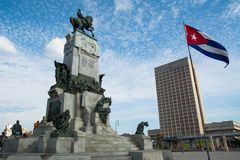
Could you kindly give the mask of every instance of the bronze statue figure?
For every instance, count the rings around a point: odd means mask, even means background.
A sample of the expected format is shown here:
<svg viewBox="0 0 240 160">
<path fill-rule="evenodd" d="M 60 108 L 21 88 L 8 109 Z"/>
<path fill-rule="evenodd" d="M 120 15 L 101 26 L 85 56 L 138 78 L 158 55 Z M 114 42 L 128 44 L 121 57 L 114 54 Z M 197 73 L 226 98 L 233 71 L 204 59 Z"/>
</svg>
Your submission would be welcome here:
<svg viewBox="0 0 240 160">
<path fill-rule="evenodd" d="M 93 32 L 94 28 L 92 26 L 93 18 L 90 16 L 85 16 L 85 18 L 82 14 L 80 9 L 78 9 L 77 14 L 77 18 L 71 17 L 70 18 L 70 23 L 72 24 L 74 32 L 75 31 L 78 29 L 82 31 L 83 32 L 85 32 L 84 29 L 91 32 L 93 38 L 94 36 Z"/>
<path fill-rule="evenodd" d="M 69 112 L 68 108 L 66 111 L 54 117 L 53 122 L 54 126 L 57 130 L 57 133 L 67 133 L 69 128 L 70 110 Z"/>
<path fill-rule="evenodd" d="M 99 77 L 100 88 L 102 85 L 102 80 L 105 75 L 106 74 L 100 74 Z"/>
<path fill-rule="evenodd" d="M 62 87 L 67 85 L 68 81 L 68 73 L 69 75 L 68 71 L 69 72 L 66 65 L 61 63 L 59 63 L 55 61 L 54 60 L 55 69 L 56 67 L 55 71 L 55 75 L 56 83 L 58 86 L 62 86 Z"/>
<path fill-rule="evenodd" d="M 111 111 L 112 110 L 108 107 L 109 108 L 104 108 L 104 104 L 107 103 L 108 103 L 109 106 L 111 106 L 112 102 L 111 96 L 109 99 L 109 97 L 105 97 L 103 96 L 97 103 L 95 108 L 95 112 L 98 112 L 99 113 L 99 117 L 102 123 L 107 124 L 107 120 L 108 116 Z"/>
<path fill-rule="evenodd" d="M 143 122 L 142 120 L 142 122 L 138 124 L 137 129 L 135 133 L 136 134 L 140 134 L 144 135 L 144 126 L 147 127 L 149 126 L 148 122 Z"/>
<path fill-rule="evenodd" d="M 12 134 L 16 136 L 21 136 L 22 134 L 22 128 L 18 119 L 16 122 L 16 125 L 15 123 L 11 129 L 12 129 Z"/>
<path fill-rule="evenodd" d="M 60 77 L 61 73 L 61 64 L 55 61 L 54 60 L 55 70 L 55 77 L 57 85 L 59 82 L 60 84 L 60 80 L 61 76 Z"/>
</svg>

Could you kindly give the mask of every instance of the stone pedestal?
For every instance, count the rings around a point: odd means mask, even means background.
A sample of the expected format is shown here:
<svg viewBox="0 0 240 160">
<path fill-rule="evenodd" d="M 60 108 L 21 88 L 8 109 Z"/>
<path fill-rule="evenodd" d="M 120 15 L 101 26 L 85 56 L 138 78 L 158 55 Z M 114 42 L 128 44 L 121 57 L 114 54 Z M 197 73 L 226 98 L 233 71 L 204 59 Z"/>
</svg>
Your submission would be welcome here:
<svg viewBox="0 0 240 160">
<path fill-rule="evenodd" d="M 28 151 L 30 145 L 31 148 L 30 149 L 34 150 L 35 148 L 34 144 L 37 140 L 38 139 L 37 137 L 21 138 L 17 139 L 13 136 L 12 135 L 9 139 L 5 140 L 4 145 L 2 149 L 2 152 L 11 153 L 23 153 Z"/>
<path fill-rule="evenodd" d="M 63 112 L 68 109 L 70 112 L 70 117 L 74 118 L 75 116 L 76 109 L 75 102 L 76 95 L 70 93 L 64 92 L 62 88 L 57 87 L 51 88 L 49 92 L 50 97 L 48 100 L 46 112 L 46 116 L 48 120 L 51 115 L 52 117 L 52 114 L 59 114 Z"/>
<path fill-rule="evenodd" d="M 72 148 L 73 138 L 71 137 L 60 137 L 56 138 L 50 138 L 48 142 L 48 147 L 46 148 L 48 148 L 47 152 L 50 153 L 72 153 Z"/>
<path fill-rule="evenodd" d="M 81 109 L 83 110 L 83 114 L 82 115 L 84 123 L 84 131 L 89 134 L 92 134 L 93 132 L 93 126 L 95 123 L 94 118 L 95 108 L 97 103 L 102 97 L 102 95 L 97 94 L 86 91 L 82 93 Z"/>
<path fill-rule="evenodd" d="M 111 134 L 115 133 L 111 128 L 110 126 L 109 119 L 107 120 L 107 124 L 102 124 L 102 123 L 99 118 L 99 116 L 97 112 L 95 112 L 95 108 L 97 103 L 102 97 L 103 95 L 98 94 L 87 91 L 81 92 L 83 93 L 79 93 L 71 94 L 73 93 L 62 92 L 61 88 L 53 88 L 49 91 L 50 97 L 48 100 L 47 111 L 46 116 L 47 114 L 47 119 L 55 114 L 59 114 L 63 112 L 68 109 L 70 112 L 70 130 L 75 131 L 82 131 L 87 133 L 88 134 L 104 134 L 108 133 Z"/>
<path fill-rule="evenodd" d="M 37 141 L 37 147 L 36 152 L 39 153 L 47 153 L 48 151 L 48 142 L 50 138 L 49 136 L 43 135 L 45 136 L 42 135 L 40 136 L 39 137 Z"/>
<path fill-rule="evenodd" d="M 112 129 L 110 125 L 109 118 L 107 119 L 107 123 L 105 124 L 101 123 L 101 121 L 99 117 L 99 113 L 94 113 L 94 116 L 95 122 L 93 126 L 93 133 L 99 135 L 116 135 L 116 132 Z"/>
<path fill-rule="evenodd" d="M 84 136 L 78 135 L 80 136 L 73 138 L 75 137 L 64 137 L 50 138 L 48 142 L 47 151 L 47 153 L 84 153 L 85 151 L 85 146 L 86 140 L 85 136 Z"/>
<path fill-rule="evenodd" d="M 80 131 L 81 132 L 77 132 L 75 137 L 74 139 L 73 148 L 72 152 L 75 153 L 84 153 L 85 151 L 86 141 L 85 132 L 84 134 Z"/>
<path fill-rule="evenodd" d="M 78 30 L 73 34 L 69 34 L 65 37 L 67 41 L 64 47 L 64 64 L 66 64 L 72 75 L 78 76 L 78 74 L 88 75 L 89 76 L 95 78 L 96 81 L 99 81 L 99 53 L 99 48 L 96 39 L 92 38 Z"/>
<path fill-rule="evenodd" d="M 131 141 L 135 143 L 141 150 L 151 150 L 153 149 L 151 139 L 143 135 L 137 134 L 133 135 L 130 135 Z"/>
</svg>

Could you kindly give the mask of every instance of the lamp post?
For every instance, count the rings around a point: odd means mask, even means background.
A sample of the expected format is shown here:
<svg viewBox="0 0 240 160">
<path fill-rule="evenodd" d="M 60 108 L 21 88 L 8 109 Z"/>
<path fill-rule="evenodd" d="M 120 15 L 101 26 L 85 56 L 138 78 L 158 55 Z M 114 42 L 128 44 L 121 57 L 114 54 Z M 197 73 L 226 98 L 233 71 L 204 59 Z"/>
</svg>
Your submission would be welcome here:
<svg viewBox="0 0 240 160">
<path fill-rule="evenodd" d="M 116 120 L 115 123 L 115 130 L 117 134 L 117 128 L 119 125 L 119 120 Z"/>
</svg>

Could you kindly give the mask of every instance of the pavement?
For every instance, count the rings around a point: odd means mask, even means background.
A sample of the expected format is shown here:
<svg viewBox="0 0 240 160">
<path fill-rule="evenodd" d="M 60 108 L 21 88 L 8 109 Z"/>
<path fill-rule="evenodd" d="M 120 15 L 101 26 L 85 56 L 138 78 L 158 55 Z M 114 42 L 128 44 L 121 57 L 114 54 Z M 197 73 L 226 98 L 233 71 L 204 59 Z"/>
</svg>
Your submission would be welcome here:
<svg viewBox="0 0 240 160">
<path fill-rule="evenodd" d="M 207 153 L 208 152 L 172 152 L 173 154 L 174 160 L 208 160 Z M 215 152 L 210 152 L 210 160 L 240 160 L 240 151 L 227 152 L 221 151 L 217 151 Z"/>
</svg>

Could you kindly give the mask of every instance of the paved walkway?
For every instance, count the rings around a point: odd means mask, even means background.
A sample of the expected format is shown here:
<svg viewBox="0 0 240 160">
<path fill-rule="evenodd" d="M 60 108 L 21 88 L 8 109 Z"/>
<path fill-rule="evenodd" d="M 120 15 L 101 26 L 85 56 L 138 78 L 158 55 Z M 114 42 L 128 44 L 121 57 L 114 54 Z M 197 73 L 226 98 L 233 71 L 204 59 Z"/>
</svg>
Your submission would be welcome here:
<svg viewBox="0 0 240 160">
<path fill-rule="evenodd" d="M 174 160 L 208 160 L 206 152 L 177 152 L 173 152 L 173 154 Z M 232 152 L 228 152 L 219 151 L 215 152 L 210 152 L 210 156 L 211 160 L 240 160 L 240 151 Z"/>
</svg>

